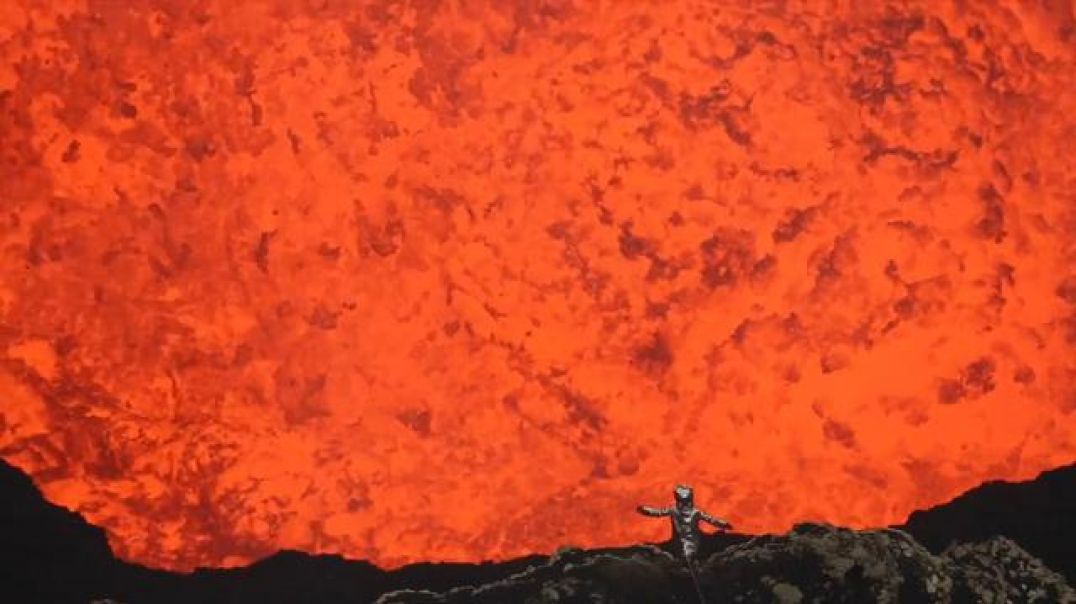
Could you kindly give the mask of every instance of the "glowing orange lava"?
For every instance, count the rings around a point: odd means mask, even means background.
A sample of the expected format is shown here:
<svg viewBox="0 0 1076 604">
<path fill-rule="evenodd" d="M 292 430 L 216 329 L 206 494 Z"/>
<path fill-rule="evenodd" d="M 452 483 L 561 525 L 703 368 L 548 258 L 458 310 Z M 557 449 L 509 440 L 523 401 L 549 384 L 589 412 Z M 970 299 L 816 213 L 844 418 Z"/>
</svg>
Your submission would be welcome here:
<svg viewBox="0 0 1076 604">
<path fill-rule="evenodd" d="M 632 513 L 636 503 L 661 504 L 676 481 L 694 483 L 700 505 L 748 532 L 779 531 L 807 518 L 860 527 L 901 521 L 912 509 L 939 503 L 988 478 L 1022 479 L 1076 458 L 1076 33 L 1072 2 L 836 2 L 517 0 L 17 1 L 0 6 L 0 455 L 29 471 L 48 497 L 106 528 L 116 552 L 128 559 L 175 569 L 245 563 L 281 548 L 340 553 L 390 567 L 422 559 L 476 560 L 665 537 L 668 528 Z"/>
</svg>

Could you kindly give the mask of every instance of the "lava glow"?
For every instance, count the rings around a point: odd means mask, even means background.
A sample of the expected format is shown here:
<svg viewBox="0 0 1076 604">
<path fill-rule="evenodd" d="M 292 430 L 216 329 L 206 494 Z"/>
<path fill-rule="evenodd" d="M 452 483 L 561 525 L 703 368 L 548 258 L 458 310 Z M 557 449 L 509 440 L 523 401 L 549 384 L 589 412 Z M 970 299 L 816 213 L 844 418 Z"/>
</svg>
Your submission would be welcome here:
<svg viewBox="0 0 1076 604">
<path fill-rule="evenodd" d="M 853 2 L 635 0 L 191 0 L 0 1 L 0 455 L 30 472 L 48 497 L 107 529 L 113 548 L 124 558 L 173 569 L 246 563 L 282 548 L 339 553 L 390 567 L 417 560 L 478 560 L 666 537 L 668 527 L 634 514 L 635 504 L 668 502 L 674 482 L 691 482 L 700 505 L 749 532 L 779 531 L 808 518 L 858 527 L 893 523 L 988 479 L 1023 479 L 1076 458 L 1076 28 L 1071 1 Z"/>
</svg>

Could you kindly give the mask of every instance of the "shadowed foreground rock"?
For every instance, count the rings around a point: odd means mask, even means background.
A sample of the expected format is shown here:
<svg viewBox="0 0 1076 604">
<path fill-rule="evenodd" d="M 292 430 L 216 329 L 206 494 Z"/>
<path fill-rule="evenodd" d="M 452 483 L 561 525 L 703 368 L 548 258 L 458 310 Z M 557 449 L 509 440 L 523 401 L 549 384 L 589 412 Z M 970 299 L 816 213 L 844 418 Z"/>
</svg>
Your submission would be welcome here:
<svg viewBox="0 0 1076 604">
<path fill-rule="evenodd" d="M 412 565 L 390 571 L 339 556 L 283 551 L 246 567 L 174 573 L 144 567 L 115 559 L 102 530 L 87 523 L 81 516 L 47 502 L 24 472 L 0 460 L 0 602 L 163 604 L 367 604 L 381 598 L 381 602 L 483 602 L 505 604 L 532 602 L 697 602 L 687 571 L 663 550 L 652 545 L 594 550 L 564 549 L 551 557 L 538 555 L 490 564 L 438 563 Z M 952 502 L 1006 537 L 973 536 L 980 528 L 948 513 L 945 505 L 920 515 L 909 531 L 923 534 L 935 550 L 927 551 L 902 530 L 857 531 L 806 523 L 787 535 L 756 537 L 724 533 L 704 536 L 701 549 L 702 583 L 709 602 L 956 602 L 1074 602 L 1073 590 L 1027 551 L 1049 557 L 1048 568 L 1076 577 L 1073 494 L 1076 465 L 1049 472 L 1033 482 L 984 487 Z"/>
<path fill-rule="evenodd" d="M 700 584 L 708 602 L 767 602 L 790 604 L 801 602 L 954 602 L 1076 602 L 1076 593 L 1056 574 L 1004 536 L 977 543 L 957 545 L 936 557 L 903 532 L 893 529 L 860 532 L 819 524 L 801 524 L 787 535 L 759 537 L 714 554 L 701 565 Z M 561 551 L 547 562 L 503 580 L 478 587 L 461 587 L 442 593 L 427 591 L 399 591 L 382 595 L 377 604 L 401 604 L 474 602 L 479 603 L 605 603 L 622 602 L 683 603 L 698 602 L 687 571 L 676 560 L 657 548 L 639 546 L 617 554 L 599 554 L 576 550 Z"/>
<path fill-rule="evenodd" d="M 1048 566 L 1065 576 L 1069 584 L 1076 585 L 1076 538 L 1072 535 L 1076 524 L 1076 463 L 1042 473 L 1033 481 L 1018 482 L 992 481 L 979 486 L 942 505 L 912 513 L 902 528 L 933 553 L 942 553 L 954 543 L 969 543 L 981 541 L 996 535 L 1005 535 Z"/>
</svg>

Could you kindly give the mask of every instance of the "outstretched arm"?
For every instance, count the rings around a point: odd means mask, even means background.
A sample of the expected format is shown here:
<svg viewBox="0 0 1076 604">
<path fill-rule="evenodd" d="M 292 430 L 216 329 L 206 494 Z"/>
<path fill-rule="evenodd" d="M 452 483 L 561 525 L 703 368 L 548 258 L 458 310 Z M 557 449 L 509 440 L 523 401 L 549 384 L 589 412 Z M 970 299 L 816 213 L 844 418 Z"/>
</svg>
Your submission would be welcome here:
<svg viewBox="0 0 1076 604">
<path fill-rule="evenodd" d="M 731 524 L 725 520 L 713 516 L 703 511 L 699 510 L 699 514 L 701 519 L 718 528 L 723 530 L 727 530 L 732 528 Z"/>
<path fill-rule="evenodd" d="M 636 507 L 636 511 L 641 514 L 654 517 L 658 517 L 671 515 L 673 509 L 669 508 L 657 508 L 640 505 Z"/>
</svg>

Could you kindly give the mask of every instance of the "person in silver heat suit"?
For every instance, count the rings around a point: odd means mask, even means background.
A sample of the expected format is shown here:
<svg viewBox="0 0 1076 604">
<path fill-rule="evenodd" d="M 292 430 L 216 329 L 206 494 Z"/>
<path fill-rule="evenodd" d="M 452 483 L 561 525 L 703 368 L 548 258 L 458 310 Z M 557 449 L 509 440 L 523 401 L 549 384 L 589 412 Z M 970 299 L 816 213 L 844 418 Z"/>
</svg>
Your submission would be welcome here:
<svg viewBox="0 0 1076 604">
<path fill-rule="evenodd" d="M 673 535 L 685 560 L 690 567 L 694 568 L 695 558 L 699 548 L 700 536 L 699 522 L 704 521 L 721 530 L 728 530 L 732 528 L 731 524 L 725 520 L 712 516 L 694 506 L 692 487 L 681 484 L 674 489 L 675 507 L 667 508 L 657 508 L 640 505 L 635 509 L 641 514 L 653 517 L 670 516 Z"/>
</svg>

